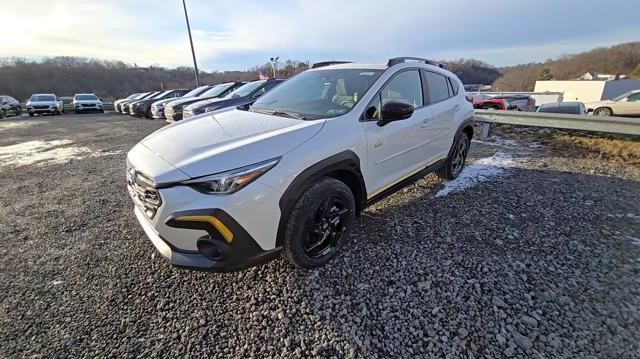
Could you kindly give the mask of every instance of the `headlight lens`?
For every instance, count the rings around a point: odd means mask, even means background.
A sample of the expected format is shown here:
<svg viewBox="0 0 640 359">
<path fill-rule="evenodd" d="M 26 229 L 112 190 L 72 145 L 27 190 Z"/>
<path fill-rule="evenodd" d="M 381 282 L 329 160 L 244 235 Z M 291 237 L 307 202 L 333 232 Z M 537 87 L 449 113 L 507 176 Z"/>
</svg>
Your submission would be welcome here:
<svg viewBox="0 0 640 359">
<path fill-rule="evenodd" d="M 209 194 L 230 194 L 236 192 L 255 180 L 275 166 L 279 162 L 280 158 L 273 159 L 247 166 L 233 170 L 203 177 L 183 182 L 185 184 L 193 188 L 202 193 Z"/>
</svg>

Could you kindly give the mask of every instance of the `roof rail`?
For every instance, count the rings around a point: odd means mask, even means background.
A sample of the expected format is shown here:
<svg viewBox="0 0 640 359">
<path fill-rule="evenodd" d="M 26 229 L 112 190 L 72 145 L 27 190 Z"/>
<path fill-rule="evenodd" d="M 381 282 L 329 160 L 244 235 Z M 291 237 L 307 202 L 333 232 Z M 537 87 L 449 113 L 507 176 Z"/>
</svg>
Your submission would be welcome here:
<svg viewBox="0 0 640 359">
<path fill-rule="evenodd" d="M 391 67 L 392 66 L 400 63 L 404 63 L 408 60 L 411 60 L 425 63 L 426 64 L 436 66 L 445 69 L 448 67 L 445 64 L 439 63 L 435 61 L 423 58 L 413 57 L 395 57 L 397 58 L 392 58 L 388 60 L 387 66 Z"/>
<path fill-rule="evenodd" d="M 313 69 L 332 65 L 341 64 L 351 63 L 351 61 L 326 61 L 322 62 L 314 63 L 311 68 Z"/>
</svg>

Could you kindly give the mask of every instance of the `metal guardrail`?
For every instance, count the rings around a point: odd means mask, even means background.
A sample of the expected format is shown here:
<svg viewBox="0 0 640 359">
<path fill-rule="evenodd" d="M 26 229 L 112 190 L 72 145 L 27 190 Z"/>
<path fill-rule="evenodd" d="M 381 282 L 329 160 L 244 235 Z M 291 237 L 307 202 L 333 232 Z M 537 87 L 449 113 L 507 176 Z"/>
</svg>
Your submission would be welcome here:
<svg viewBox="0 0 640 359">
<path fill-rule="evenodd" d="M 504 124 L 535 127 L 551 128 L 597 132 L 640 136 L 640 119 L 620 117 L 599 117 L 591 115 L 583 115 L 561 114 L 530 112 L 507 111 L 475 110 L 475 118 L 476 122 L 484 124 L 482 136 L 484 139 L 488 136 L 491 124 Z"/>
</svg>

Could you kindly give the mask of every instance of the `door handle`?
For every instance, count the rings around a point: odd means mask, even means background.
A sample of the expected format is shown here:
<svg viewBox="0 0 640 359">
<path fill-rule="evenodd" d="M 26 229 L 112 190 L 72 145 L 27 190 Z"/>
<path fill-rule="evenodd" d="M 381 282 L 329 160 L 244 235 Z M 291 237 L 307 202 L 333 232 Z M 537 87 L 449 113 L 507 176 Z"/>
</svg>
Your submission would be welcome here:
<svg viewBox="0 0 640 359">
<path fill-rule="evenodd" d="M 429 126 L 429 119 L 424 119 L 422 122 L 421 127 L 424 128 Z"/>
<path fill-rule="evenodd" d="M 458 111 L 460 109 L 460 105 L 458 104 L 457 103 L 454 107 L 454 111 Z"/>
</svg>

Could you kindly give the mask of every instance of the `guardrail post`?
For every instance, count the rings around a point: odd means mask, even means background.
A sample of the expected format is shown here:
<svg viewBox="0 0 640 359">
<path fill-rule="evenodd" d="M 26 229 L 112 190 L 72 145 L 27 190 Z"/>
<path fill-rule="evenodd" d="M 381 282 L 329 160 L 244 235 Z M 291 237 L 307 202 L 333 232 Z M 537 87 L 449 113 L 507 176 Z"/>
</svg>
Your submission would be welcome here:
<svg viewBox="0 0 640 359">
<path fill-rule="evenodd" d="M 489 123 L 482 123 L 482 128 L 481 139 L 483 139 L 483 140 L 488 138 L 490 131 L 491 124 Z"/>
</svg>

